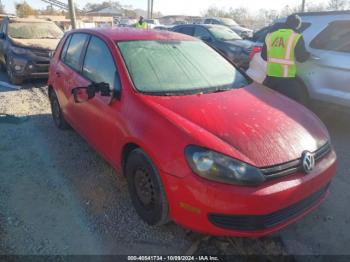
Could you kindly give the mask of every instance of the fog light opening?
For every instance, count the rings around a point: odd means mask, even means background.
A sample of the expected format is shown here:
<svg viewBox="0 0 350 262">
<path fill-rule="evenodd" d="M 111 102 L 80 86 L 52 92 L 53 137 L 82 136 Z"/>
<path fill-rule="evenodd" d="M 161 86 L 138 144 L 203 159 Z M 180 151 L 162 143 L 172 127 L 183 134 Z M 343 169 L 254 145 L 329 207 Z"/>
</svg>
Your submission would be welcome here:
<svg viewBox="0 0 350 262">
<path fill-rule="evenodd" d="M 23 68 L 19 65 L 15 65 L 14 68 L 16 71 L 19 71 Z"/>
</svg>

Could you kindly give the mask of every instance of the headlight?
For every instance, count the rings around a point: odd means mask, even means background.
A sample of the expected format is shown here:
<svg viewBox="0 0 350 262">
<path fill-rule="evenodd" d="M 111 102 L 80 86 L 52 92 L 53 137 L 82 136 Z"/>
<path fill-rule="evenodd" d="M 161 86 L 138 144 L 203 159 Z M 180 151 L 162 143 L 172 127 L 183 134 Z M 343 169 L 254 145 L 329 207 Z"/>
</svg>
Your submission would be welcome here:
<svg viewBox="0 0 350 262">
<path fill-rule="evenodd" d="M 11 46 L 10 49 L 12 52 L 18 55 L 22 55 L 28 53 L 28 49 L 19 47 Z"/>
<path fill-rule="evenodd" d="M 260 184 L 265 181 L 264 175 L 256 168 L 247 164 L 229 157 L 207 149 L 196 146 L 188 146 L 185 150 L 185 155 L 188 162 L 193 172 L 202 177 L 211 180 L 219 182 L 228 184 L 241 185 L 246 185 L 251 186 Z"/>
</svg>

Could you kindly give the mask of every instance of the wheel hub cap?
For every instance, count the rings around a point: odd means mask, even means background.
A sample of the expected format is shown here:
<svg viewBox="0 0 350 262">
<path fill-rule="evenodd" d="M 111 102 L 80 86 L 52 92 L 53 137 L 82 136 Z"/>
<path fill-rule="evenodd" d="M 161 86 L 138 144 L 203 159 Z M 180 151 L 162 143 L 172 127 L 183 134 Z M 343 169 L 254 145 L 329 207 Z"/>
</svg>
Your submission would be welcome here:
<svg viewBox="0 0 350 262">
<path fill-rule="evenodd" d="M 138 198 L 144 206 L 149 206 L 153 204 L 154 202 L 154 188 L 150 175 L 146 171 L 141 169 L 137 169 L 135 173 L 135 186 Z"/>
</svg>

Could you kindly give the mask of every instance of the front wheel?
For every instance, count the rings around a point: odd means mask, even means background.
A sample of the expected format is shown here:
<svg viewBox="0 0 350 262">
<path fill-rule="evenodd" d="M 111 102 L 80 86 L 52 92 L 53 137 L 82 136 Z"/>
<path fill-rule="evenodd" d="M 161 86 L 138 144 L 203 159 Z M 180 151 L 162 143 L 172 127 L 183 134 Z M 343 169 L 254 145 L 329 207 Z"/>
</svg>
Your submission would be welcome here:
<svg viewBox="0 0 350 262">
<path fill-rule="evenodd" d="M 144 221 L 150 225 L 161 225 L 165 224 L 169 221 L 168 208 L 168 204 L 163 186 L 157 170 L 150 159 L 142 149 L 135 149 L 130 154 L 127 160 L 125 171 L 127 179 L 130 196 L 137 213 Z"/>
</svg>

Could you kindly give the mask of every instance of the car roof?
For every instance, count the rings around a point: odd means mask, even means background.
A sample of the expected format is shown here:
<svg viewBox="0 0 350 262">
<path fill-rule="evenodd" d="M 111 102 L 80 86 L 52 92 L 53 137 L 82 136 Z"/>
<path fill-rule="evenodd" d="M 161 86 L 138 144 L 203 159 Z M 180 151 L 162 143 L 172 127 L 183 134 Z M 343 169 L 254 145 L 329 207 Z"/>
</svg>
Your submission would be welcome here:
<svg viewBox="0 0 350 262">
<path fill-rule="evenodd" d="M 350 14 L 350 10 L 346 10 L 342 11 L 327 11 L 313 12 L 295 13 L 300 16 L 303 22 L 312 21 L 318 19 L 336 20 L 339 19 L 349 19 Z M 287 17 L 282 17 L 277 19 L 273 22 L 276 23 L 285 22 Z"/>
<path fill-rule="evenodd" d="M 187 27 L 194 26 L 198 26 L 208 28 L 222 28 L 226 29 L 229 28 L 223 25 L 213 24 L 185 24 L 183 25 L 178 25 L 174 28 Z"/>
<path fill-rule="evenodd" d="M 186 35 L 168 31 L 163 31 L 148 29 L 142 30 L 133 28 L 121 27 L 114 27 L 112 28 L 104 28 L 84 29 L 80 29 L 69 31 L 72 32 L 83 32 L 93 34 L 99 34 L 113 41 L 133 41 L 152 40 L 156 41 L 162 40 L 189 41 L 193 40 L 198 41 L 196 38 Z"/>
<path fill-rule="evenodd" d="M 302 16 L 322 16 L 333 15 L 337 15 L 350 14 L 350 10 L 341 10 L 337 11 L 325 11 L 315 12 L 311 12 L 297 13 L 297 15 Z"/>
</svg>

